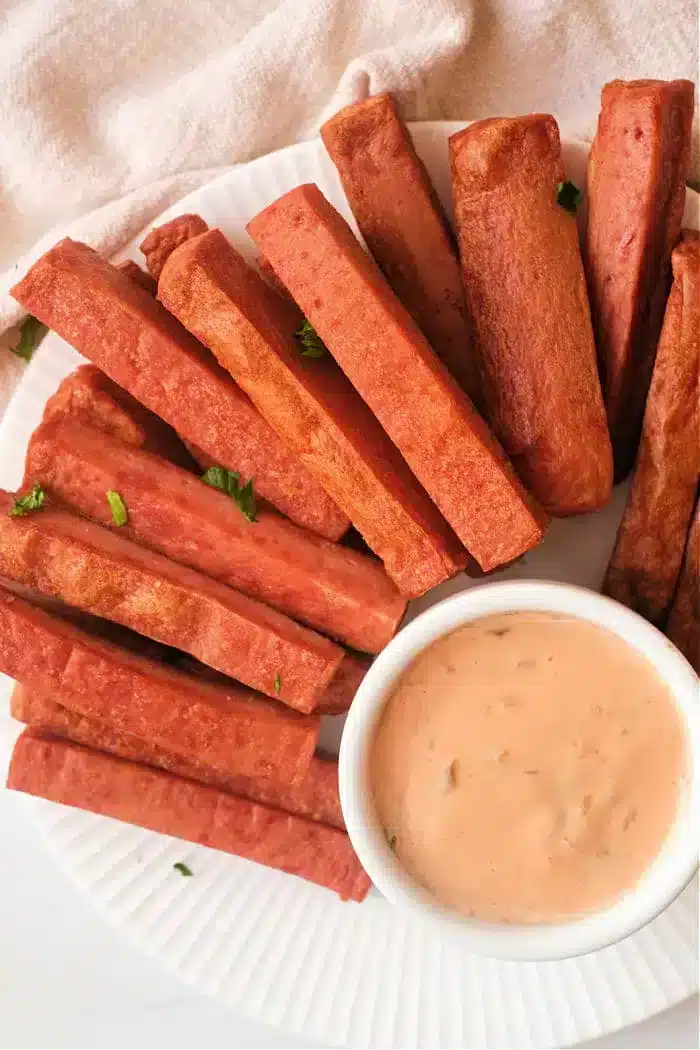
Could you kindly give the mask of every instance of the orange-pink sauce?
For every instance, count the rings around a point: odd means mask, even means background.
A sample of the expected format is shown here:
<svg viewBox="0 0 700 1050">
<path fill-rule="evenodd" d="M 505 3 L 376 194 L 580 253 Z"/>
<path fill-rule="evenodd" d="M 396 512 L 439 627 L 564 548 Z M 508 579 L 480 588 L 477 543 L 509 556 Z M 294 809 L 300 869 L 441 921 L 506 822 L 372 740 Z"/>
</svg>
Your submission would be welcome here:
<svg viewBox="0 0 700 1050">
<path fill-rule="evenodd" d="M 542 923 L 558 921 L 588 913 L 612 902 L 637 882 L 660 849 L 676 814 L 684 757 L 684 731 L 671 694 L 650 662 L 613 633 L 579 619 L 542 612 L 522 612 L 479 619 L 436 641 L 414 661 L 400 679 L 384 709 L 371 750 L 371 779 L 376 808 L 391 847 L 406 870 L 444 905 L 460 913 L 492 921 Z"/>
</svg>

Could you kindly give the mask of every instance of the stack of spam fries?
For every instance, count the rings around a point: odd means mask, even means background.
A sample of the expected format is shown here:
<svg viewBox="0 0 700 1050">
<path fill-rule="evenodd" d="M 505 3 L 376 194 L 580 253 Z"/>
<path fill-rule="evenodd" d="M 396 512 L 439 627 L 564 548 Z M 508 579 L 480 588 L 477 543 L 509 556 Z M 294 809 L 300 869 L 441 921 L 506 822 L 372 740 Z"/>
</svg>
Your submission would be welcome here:
<svg viewBox="0 0 700 1050">
<path fill-rule="evenodd" d="M 0 494 L 0 670 L 19 680 L 12 713 L 29 727 L 17 741 L 8 786 L 247 857 L 361 900 L 370 888 L 343 828 L 335 762 L 316 753 L 320 716 L 346 712 L 371 659 L 397 631 L 409 601 L 466 569 L 497 570 L 541 542 L 550 517 L 596 511 L 637 462 L 603 589 L 662 627 L 698 669 L 700 574 L 698 387 L 700 238 L 680 230 L 690 156 L 694 85 L 686 81 L 607 84 L 588 168 L 586 238 L 581 249 L 575 213 L 579 190 L 565 178 L 557 122 L 548 114 L 478 121 L 450 138 L 456 238 L 390 96 L 381 94 L 341 111 L 321 129 L 369 253 L 315 185 L 297 186 L 252 219 L 247 227 L 260 255 L 257 270 L 197 215 L 184 215 L 150 232 L 141 246 L 149 272 L 130 262 L 114 267 L 85 245 L 65 239 L 42 257 L 12 291 L 18 302 L 91 361 L 63 381 L 30 442 L 22 492 Z"/>
</svg>

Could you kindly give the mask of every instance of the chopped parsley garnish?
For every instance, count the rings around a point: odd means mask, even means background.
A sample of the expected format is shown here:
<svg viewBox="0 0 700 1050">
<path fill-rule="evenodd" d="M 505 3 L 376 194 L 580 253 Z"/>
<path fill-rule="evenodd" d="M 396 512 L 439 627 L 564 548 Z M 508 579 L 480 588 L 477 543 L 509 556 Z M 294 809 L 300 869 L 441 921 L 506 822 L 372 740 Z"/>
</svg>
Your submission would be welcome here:
<svg viewBox="0 0 700 1050">
<path fill-rule="evenodd" d="M 44 506 L 45 497 L 45 493 L 39 482 L 35 482 L 30 492 L 16 499 L 9 513 L 10 516 L 25 516 L 31 512 L 39 510 Z"/>
<path fill-rule="evenodd" d="M 390 834 L 385 828 L 385 835 L 389 848 L 394 852 L 396 847 L 397 838 L 396 834 Z"/>
<path fill-rule="evenodd" d="M 19 340 L 16 346 L 10 349 L 17 356 L 29 363 L 35 350 L 48 329 L 36 318 L 30 315 L 24 321 L 21 326 Z"/>
<path fill-rule="evenodd" d="M 257 520 L 256 515 L 257 508 L 252 478 L 242 486 L 240 482 L 240 476 L 237 472 L 233 472 L 219 466 L 209 468 L 202 476 L 202 480 L 211 487 L 218 489 L 231 497 L 248 521 L 254 524 Z"/>
<path fill-rule="evenodd" d="M 173 869 L 177 871 L 184 877 L 191 877 L 193 874 L 192 870 L 183 862 L 177 862 L 173 864 Z"/>
<path fill-rule="evenodd" d="M 279 674 L 276 674 L 274 681 L 274 690 L 276 694 L 279 694 L 281 689 L 281 679 Z"/>
<path fill-rule="evenodd" d="M 301 356 L 315 358 L 319 358 L 323 356 L 328 352 L 325 345 L 313 327 L 305 318 L 300 328 L 295 334 L 296 338 L 302 346 Z"/>
<path fill-rule="evenodd" d="M 563 182 L 558 183 L 556 197 L 557 204 L 572 214 L 576 214 L 577 209 L 582 200 L 582 194 L 578 187 L 572 182 L 567 180 Z"/>
<path fill-rule="evenodd" d="M 119 492 L 112 490 L 107 490 L 106 497 L 112 513 L 113 521 L 116 526 L 123 526 L 127 524 L 128 520 L 128 514 L 126 506 Z"/>
</svg>

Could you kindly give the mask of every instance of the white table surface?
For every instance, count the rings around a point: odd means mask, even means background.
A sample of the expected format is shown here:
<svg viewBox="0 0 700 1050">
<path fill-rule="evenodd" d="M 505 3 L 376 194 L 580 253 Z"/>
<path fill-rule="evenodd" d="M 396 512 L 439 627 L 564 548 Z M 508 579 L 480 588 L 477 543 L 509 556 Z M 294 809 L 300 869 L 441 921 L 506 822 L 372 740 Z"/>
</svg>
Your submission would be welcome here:
<svg viewBox="0 0 700 1050">
<path fill-rule="evenodd" d="M 31 1048 L 110 1050 L 177 1048 L 264 1048 L 278 1050 L 307 1047 L 311 1045 L 259 1024 L 252 1024 L 193 993 L 131 946 L 116 930 L 112 929 L 55 865 L 27 816 L 27 807 L 20 798 L 0 788 L 0 1046 L 3 1050 Z M 614 1048 L 699 1048 L 698 1001 L 696 996 L 669 1011 L 625 1031 L 587 1045 Z"/>
</svg>

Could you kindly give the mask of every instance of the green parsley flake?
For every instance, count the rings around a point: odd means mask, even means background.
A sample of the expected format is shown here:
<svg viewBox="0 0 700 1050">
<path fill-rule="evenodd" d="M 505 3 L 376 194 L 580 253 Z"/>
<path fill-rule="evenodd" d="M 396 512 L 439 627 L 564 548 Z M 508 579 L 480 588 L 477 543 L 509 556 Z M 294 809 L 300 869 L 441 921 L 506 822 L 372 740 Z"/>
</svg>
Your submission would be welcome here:
<svg viewBox="0 0 700 1050">
<path fill-rule="evenodd" d="M 177 862 L 173 864 L 173 869 L 177 871 L 184 877 L 191 877 L 193 874 L 192 870 L 183 862 Z"/>
<path fill-rule="evenodd" d="M 111 510 L 114 524 L 120 527 L 126 525 L 128 521 L 128 514 L 126 506 L 119 492 L 110 489 L 106 494 L 107 501 Z"/>
<path fill-rule="evenodd" d="M 39 482 L 35 482 L 30 492 L 16 499 L 9 513 L 9 516 L 25 516 L 31 512 L 39 510 L 44 506 L 45 497 L 45 493 Z"/>
<path fill-rule="evenodd" d="M 577 209 L 581 202 L 583 195 L 577 186 L 572 181 L 564 181 L 557 184 L 556 198 L 557 204 L 572 214 L 576 214 Z"/>
<path fill-rule="evenodd" d="M 281 690 L 281 679 L 279 674 L 276 674 L 274 681 L 274 690 L 276 694 L 279 694 Z"/>
<path fill-rule="evenodd" d="M 28 316 L 21 325 L 19 340 L 16 347 L 12 347 L 11 351 L 17 356 L 29 363 L 35 350 L 38 346 L 48 329 L 36 318 L 32 316 Z"/>
<path fill-rule="evenodd" d="M 301 327 L 294 335 L 303 348 L 300 355 L 318 359 L 328 353 L 327 348 L 308 320 L 304 319 Z"/>
<path fill-rule="evenodd" d="M 233 472 L 219 466 L 212 466 L 202 476 L 202 480 L 211 487 L 218 489 L 228 495 L 234 502 L 247 520 L 251 523 L 255 523 L 257 519 L 256 515 L 257 509 L 252 477 L 245 485 L 240 485 L 240 476 L 237 472 Z"/>
</svg>

